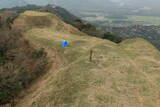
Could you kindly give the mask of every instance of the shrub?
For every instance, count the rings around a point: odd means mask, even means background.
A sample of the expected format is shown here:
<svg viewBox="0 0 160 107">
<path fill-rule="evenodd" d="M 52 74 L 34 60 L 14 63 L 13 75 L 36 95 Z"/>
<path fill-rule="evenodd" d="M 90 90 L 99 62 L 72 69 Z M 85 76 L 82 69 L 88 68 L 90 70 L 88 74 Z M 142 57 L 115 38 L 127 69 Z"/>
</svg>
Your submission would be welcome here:
<svg viewBox="0 0 160 107">
<path fill-rule="evenodd" d="M 45 52 L 43 48 L 39 49 L 41 50 L 34 50 L 32 53 L 32 57 L 38 59 L 36 58 L 46 57 L 47 53 Z"/>
<path fill-rule="evenodd" d="M 98 31 L 94 25 L 84 22 L 78 19 L 74 21 L 76 22 L 72 25 L 74 26 L 80 30 L 81 31 L 87 34 L 92 36 L 101 37 L 102 34 L 99 30 Z"/>
<path fill-rule="evenodd" d="M 112 34 L 110 33 L 105 33 L 103 37 L 103 39 L 107 39 L 113 42 L 118 43 L 122 42 L 123 38 Z"/>
<path fill-rule="evenodd" d="M 4 48 L 0 48 L 0 65 L 4 64 L 7 59 L 6 55 L 5 57 L 5 52 L 6 50 Z"/>
<path fill-rule="evenodd" d="M 18 69 L 17 68 L 14 64 L 10 63 L 9 63 L 7 64 L 6 64 L 2 67 L 0 69 L 0 104 L 3 104 L 10 103 L 11 100 L 14 99 L 22 88 L 21 80 L 20 82 L 18 79 L 18 73 L 22 70 Z"/>
<path fill-rule="evenodd" d="M 28 87 L 30 83 L 38 77 L 43 74 L 46 69 L 48 63 L 47 60 L 47 53 L 43 50 L 45 49 L 34 49 L 34 48 L 30 46 L 29 42 L 23 38 L 23 35 L 21 35 L 21 32 L 16 30 L 16 29 L 9 30 L 8 28 L 2 28 L 4 29 L 0 29 L 0 75 L 0 105 L 10 103 L 12 107 L 16 106 L 15 105 L 15 99 L 18 95 L 24 88 Z"/>
<path fill-rule="evenodd" d="M 42 57 L 43 58 L 40 58 L 37 62 L 35 66 L 35 72 L 36 70 L 35 75 L 38 76 L 39 76 L 43 74 L 45 70 L 47 65 L 48 65 L 48 63 L 47 59 Z"/>
</svg>

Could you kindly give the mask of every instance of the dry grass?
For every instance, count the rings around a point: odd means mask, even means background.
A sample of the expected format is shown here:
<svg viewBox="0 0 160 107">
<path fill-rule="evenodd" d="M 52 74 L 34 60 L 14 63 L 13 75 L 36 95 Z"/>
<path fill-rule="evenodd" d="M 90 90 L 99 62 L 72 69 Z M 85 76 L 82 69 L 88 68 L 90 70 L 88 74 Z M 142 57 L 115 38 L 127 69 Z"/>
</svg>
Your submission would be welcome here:
<svg viewBox="0 0 160 107">
<path fill-rule="evenodd" d="M 31 41 L 49 49 L 51 53 L 56 50 L 57 54 L 65 63 L 61 66 L 55 69 L 55 65 L 48 73 L 45 77 L 40 80 L 38 84 L 33 85 L 32 91 L 27 94 L 23 99 L 19 101 L 17 107 L 137 107 L 159 107 L 160 98 L 159 94 L 160 84 L 160 75 L 158 71 L 160 71 L 160 52 L 154 48 L 151 44 L 146 41 L 139 39 L 128 40 L 119 45 L 116 44 L 109 41 L 87 36 L 85 34 L 72 32 L 68 29 L 76 29 L 68 25 L 63 23 L 57 26 L 60 26 L 66 30 L 59 30 L 55 29 L 56 25 L 46 26 L 42 28 L 39 28 L 35 26 L 25 32 L 26 37 Z M 29 12 L 28 14 L 31 16 L 40 16 L 42 15 L 47 18 L 51 15 L 47 13 L 39 13 Z M 59 45 L 62 40 L 66 40 L 70 43 L 69 47 L 63 48 Z M 89 50 L 94 49 L 93 62 L 89 62 Z M 15 23 L 17 27 L 19 22 L 18 20 L 25 21 L 22 17 L 27 13 L 23 13 Z M 50 20 L 55 23 L 61 20 L 54 18 Z"/>
</svg>

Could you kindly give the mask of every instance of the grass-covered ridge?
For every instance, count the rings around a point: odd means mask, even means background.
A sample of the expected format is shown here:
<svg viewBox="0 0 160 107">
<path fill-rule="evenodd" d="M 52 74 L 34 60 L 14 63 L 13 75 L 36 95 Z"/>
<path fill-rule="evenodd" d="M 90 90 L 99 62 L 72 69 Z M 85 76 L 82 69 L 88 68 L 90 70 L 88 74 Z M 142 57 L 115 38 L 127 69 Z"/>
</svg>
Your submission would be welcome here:
<svg viewBox="0 0 160 107">
<path fill-rule="evenodd" d="M 148 42 L 142 39 L 135 39 L 127 40 L 119 44 L 114 43 L 108 40 L 87 36 L 71 26 L 66 24 L 59 19 L 55 16 L 49 13 L 44 13 L 28 11 L 22 14 L 15 20 L 14 25 L 16 27 L 23 26 L 27 28 L 24 32 L 26 38 L 32 42 L 38 45 L 49 49 L 49 55 L 52 55 L 55 50 L 57 55 L 61 57 L 62 65 L 57 63 L 58 68 L 52 67 L 44 77 L 39 81 L 35 84 L 34 83 L 32 87 L 25 97 L 19 101 L 17 107 L 94 107 L 92 106 L 101 107 L 115 107 L 119 106 L 126 107 L 137 107 L 141 106 L 148 107 L 155 107 L 159 105 L 160 83 L 159 85 L 160 77 L 160 52 L 153 46 Z M 37 18 L 33 17 L 38 17 L 40 22 L 46 22 L 51 15 L 53 17 L 49 20 L 52 22 L 50 26 L 42 26 L 40 27 L 36 25 L 33 26 L 27 23 L 25 23 L 28 18 L 26 17 L 32 17 L 33 24 Z M 66 40 L 69 42 L 69 46 L 65 48 L 61 48 L 60 44 L 62 40 Z M 89 60 L 89 56 L 90 50 L 93 50 L 93 60 L 91 63 Z M 63 29 L 58 30 L 57 27 L 58 26 Z M 41 17 L 43 13 L 43 18 L 47 20 L 45 20 Z M 55 65 L 56 63 L 52 64 Z"/>
</svg>

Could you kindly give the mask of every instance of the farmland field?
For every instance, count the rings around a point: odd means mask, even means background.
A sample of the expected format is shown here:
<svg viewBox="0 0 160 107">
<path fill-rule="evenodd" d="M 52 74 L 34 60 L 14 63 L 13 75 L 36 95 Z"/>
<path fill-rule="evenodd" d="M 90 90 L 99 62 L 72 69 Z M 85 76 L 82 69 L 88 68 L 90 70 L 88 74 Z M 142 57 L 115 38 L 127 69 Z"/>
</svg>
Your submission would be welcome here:
<svg viewBox="0 0 160 107">
<path fill-rule="evenodd" d="M 160 24 L 160 17 L 150 16 L 128 16 L 128 20 L 131 21 L 141 21 L 152 24 Z"/>
<path fill-rule="evenodd" d="M 126 17 L 128 18 L 124 19 L 112 18 L 110 18 L 106 16 L 104 15 L 106 14 L 94 12 L 85 12 L 83 13 L 82 11 L 81 15 L 83 15 L 82 19 L 83 19 L 90 22 L 96 22 L 94 21 L 99 22 L 105 22 L 103 23 L 108 22 L 112 23 L 114 21 L 123 21 L 138 22 L 143 22 L 145 24 L 160 24 L 160 17 L 152 16 L 141 16 L 131 15 Z M 93 16 L 94 15 L 96 16 Z"/>
</svg>

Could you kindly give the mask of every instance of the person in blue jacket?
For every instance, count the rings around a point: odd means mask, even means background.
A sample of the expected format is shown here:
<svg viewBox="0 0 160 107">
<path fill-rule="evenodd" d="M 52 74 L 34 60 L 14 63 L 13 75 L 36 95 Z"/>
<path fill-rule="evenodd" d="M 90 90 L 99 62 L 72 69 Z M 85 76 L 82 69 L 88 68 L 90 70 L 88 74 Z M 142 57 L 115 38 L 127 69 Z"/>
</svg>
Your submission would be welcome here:
<svg viewBox="0 0 160 107">
<path fill-rule="evenodd" d="M 65 40 L 63 40 L 61 44 L 63 48 L 64 47 L 66 47 L 70 44 Z"/>
</svg>

